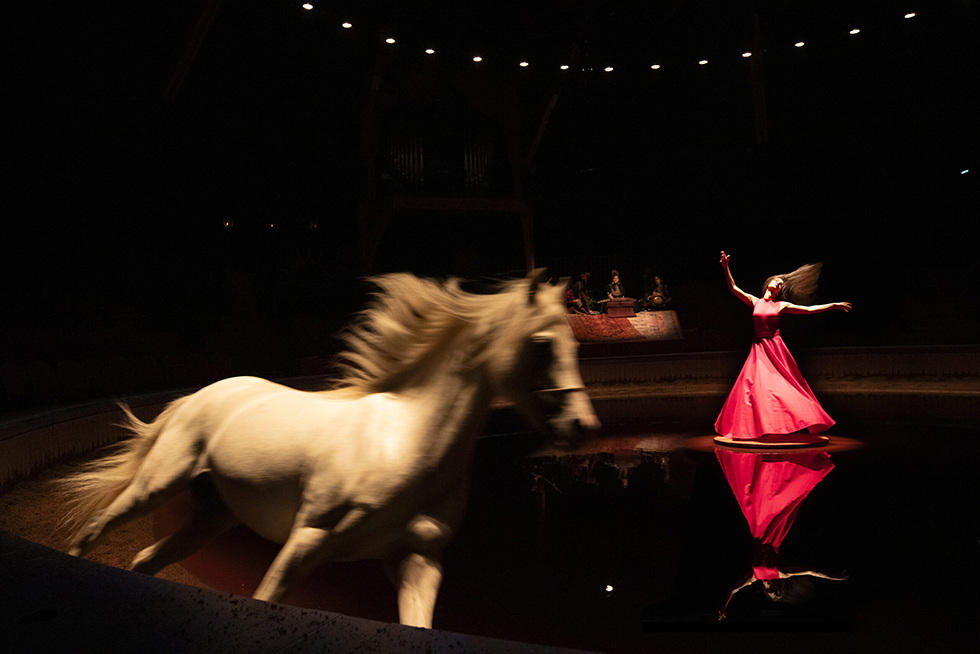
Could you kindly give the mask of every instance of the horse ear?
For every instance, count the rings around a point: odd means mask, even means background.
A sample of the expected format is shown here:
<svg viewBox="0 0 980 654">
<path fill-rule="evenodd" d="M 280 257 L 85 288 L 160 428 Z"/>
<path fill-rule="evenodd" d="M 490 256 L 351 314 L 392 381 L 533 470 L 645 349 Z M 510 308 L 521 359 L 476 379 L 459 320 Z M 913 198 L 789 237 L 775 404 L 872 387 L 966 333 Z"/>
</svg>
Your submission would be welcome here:
<svg viewBox="0 0 980 654">
<path fill-rule="evenodd" d="M 529 272 L 526 279 L 530 279 L 530 283 L 528 299 L 528 303 L 532 304 L 539 285 L 547 280 L 547 272 L 545 268 L 538 268 Z"/>
</svg>

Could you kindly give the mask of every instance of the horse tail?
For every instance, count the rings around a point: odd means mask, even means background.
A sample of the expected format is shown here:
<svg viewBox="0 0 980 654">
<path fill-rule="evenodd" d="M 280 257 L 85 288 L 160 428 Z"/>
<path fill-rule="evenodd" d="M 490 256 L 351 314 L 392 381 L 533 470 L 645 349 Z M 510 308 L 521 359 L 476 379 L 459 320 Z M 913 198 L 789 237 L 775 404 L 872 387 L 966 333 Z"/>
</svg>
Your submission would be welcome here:
<svg viewBox="0 0 980 654">
<path fill-rule="evenodd" d="M 57 482 L 58 486 L 65 496 L 66 512 L 61 524 L 73 534 L 86 525 L 93 515 L 109 506 L 127 487 L 133 480 L 166 424 L 190 396 L 171 402 L 158 417 L 150 423 L 145 423 L 138 419 L 126 405 L 118 403 L 124 414 L 124 420 L 119 426 L 132 433 L 131 437 L 106 448 L 106 454 L 97 459 L 81 465 L 78 471 Z"/>
</svg>

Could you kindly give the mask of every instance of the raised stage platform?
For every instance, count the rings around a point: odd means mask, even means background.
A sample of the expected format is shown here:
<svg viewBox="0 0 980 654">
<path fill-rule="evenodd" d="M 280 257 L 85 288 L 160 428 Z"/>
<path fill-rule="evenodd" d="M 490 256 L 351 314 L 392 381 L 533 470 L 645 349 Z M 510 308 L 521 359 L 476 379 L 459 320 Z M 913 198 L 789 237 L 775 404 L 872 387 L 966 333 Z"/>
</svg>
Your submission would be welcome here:
<svg viewBox="0 0 980 654">
<path fill-rule="evenodd" d="M 568 320 L 576 339 L 581 343 L 607 343 L 619 341 L 655 341 L 682 340 L 683 336 L 676 312 L 671 310 L 642 312 L 631 317 L 615 317 L 605 314 L 568 314 Z"/>
</svg>

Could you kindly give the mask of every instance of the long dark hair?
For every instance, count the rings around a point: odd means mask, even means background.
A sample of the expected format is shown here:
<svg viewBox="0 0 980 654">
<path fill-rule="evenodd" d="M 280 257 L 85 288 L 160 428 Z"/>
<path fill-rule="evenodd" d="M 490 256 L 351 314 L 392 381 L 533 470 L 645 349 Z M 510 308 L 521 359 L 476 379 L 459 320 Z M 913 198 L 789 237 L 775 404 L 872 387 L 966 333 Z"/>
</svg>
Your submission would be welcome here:
<svg viewBox="0 0 980 654">
<path fill-rule="evenodd" d="M 812 600 L 815 594 L 815 584 L 809 576 L 794 576 L 775 580 L 769 586 L 763 585 L 763 592 L 767 599 L 774 602 L 781 602 L 793 604 L 801 604 Z"/>
<path fill-rule="evenodd" d="M 774 279 L 782 279 L 783 283 L 779 294 L 779 298 L 795 304 L 808 304 L 812 301 L 816 291 L 818 278 L 822 268 L 823 262 L 818 262 L 804 265 L 789 273 L 770 276 L 764 283 L 762 287 L 763 297 L 769 285 Z"/>
</svg>

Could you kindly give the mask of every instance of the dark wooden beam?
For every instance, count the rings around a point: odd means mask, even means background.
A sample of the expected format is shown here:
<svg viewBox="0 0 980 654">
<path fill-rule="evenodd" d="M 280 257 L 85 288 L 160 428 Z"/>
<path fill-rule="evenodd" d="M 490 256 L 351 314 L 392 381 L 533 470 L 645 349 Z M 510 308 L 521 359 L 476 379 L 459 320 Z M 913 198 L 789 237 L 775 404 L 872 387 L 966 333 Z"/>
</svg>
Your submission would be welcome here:
<svg viewBox="0 0 980 654">
<path fill-rule="evenodd" d="M 214 22 L 220 9 L 223 0 L 208 0 L 200 15 L 193 31 L 183 51 L 167 86 L 164 92 L 165 99 L 173 101 L 187 77 L 202 46 L 206 36 Z"/>
</svg>

